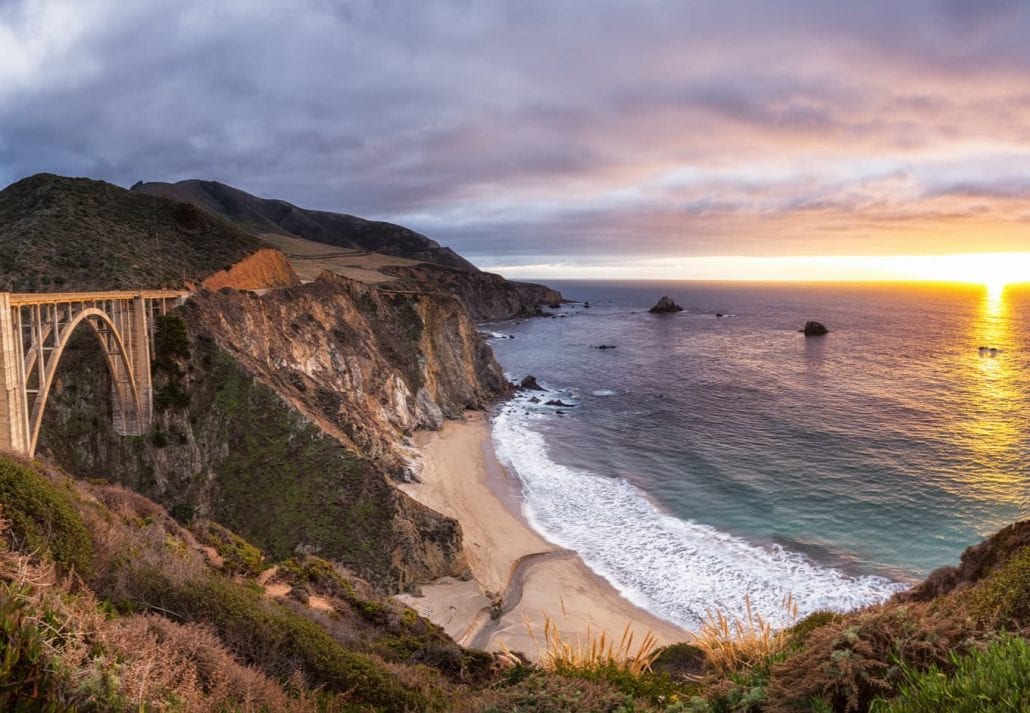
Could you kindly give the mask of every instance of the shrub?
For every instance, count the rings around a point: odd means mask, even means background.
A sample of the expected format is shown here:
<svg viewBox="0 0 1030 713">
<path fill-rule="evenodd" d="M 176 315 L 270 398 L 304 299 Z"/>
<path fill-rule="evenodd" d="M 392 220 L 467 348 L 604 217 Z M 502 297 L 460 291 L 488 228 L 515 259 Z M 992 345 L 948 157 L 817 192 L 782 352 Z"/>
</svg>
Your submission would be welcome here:
<svg viewBox="0 0 1030 713">
<path fill-rule="evenodd" d="M 224 560 L 223 570 L 230 575 L 237 574 L 245 576 L 256 577 L 264 570 L 264 556 L 261 551 L 228 529 L 210 521 L 194 522 L 191 528 L 194 534 L 205 544 L 213 547 Z"/>
<path fill-rule="evenodd" d="M 875 713 L 936 713 L 943 710 L 952 713 L 1000 713 L 1030 710 L 1030 643 L 1021 638 L 1008 635 L 999 638 L 983 651 L 975 651 L 964 657 L 951 654 L 950 663 L 955 671 L 949 676 L 938 667 L 932 666 L 924 672 L 903 666 L 903 672 L 906 682 L 900 689 L 898 697 L 890 701 L 879 701 L 870 709 Z"/>
<path fill-rule="evenodd" d="M 89 570 L 93 555 L 93 542 L 75 506 L 76 496 L 69 485 L 55 485 L 32 467 L 0 456 L 0 504 L 4 518 L 10 522 L 10 534 L 17 548 L 29 554 L 48 554 L 65 570 L 74 570 L 84 574 Z"/>
<path fill-rule="evenodd" d="M 574 680 L 559 676 L 550 675 L 541 671 L 534 671 L 511 687 L 498 693 L 493 701 L 484 707 L 484 713 L 574 713 L 595 712 L 628 713 L 639 709 L 634 707 L 630 696 L 606 682 Z"/>
<path fill-rule="evenodd" d="M 961 610 L 941 611 L 925 603 L 900 606 L 880 607 L 843 618 L 839 621 L 813 630 L 799 650 L 789 653 L 785 659 L 771 666 L 765 711 L 772 713 L 784 713 L 810 709 L 813 700 L 824 699 L 835 711 L 865 711 L 874 699 L 892 695 L 901 681 L 899 665 L 907 665 L 916 670 L 923 670 L 932 665 L 946 665 L 951 650 L 966 651 L 977 632 L 975 622 Z"/>
<path fill-rule="evenodd" d="M 969 608 L 971 612 L 987 625 L 992 627 L 1011 628 L 1017 630 L 1030 626 L 1030 547 L 1023 547 L 1014 554 L 1000 567 L 974 586 L 956 595 L 957 600 Z"/>
<path fill-rule="evenodd" d="M 0 583 L 0 710 L 15 713 L 34 711 L 61 711 L 67 709 L 55 701 L 58 691 L 57 683 L 48 668 L 48 661 L 45 655 L 45 641 L 40 629 L 33 620 L 26 600 L 19 590 L 5 583 Z"/>
</svg>

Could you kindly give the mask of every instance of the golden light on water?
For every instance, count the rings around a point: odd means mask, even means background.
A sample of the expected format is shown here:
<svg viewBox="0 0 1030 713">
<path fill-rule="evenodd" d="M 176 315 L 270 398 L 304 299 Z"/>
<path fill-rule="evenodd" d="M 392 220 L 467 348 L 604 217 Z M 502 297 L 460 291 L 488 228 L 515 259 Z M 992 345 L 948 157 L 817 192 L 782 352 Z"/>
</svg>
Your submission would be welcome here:
<svg viewBox="0 0 1030 713">
<path fill-rule="evenodd" d="M 957 434 L 973 453 L 977 467 L 966 484 L 968 491 L 964 494 L 1020 506 L 1024 499 L 1022 491 L 1026 484 L 1015 457 L 1024 434 L 1020 425 L 1021 395 L 1017 362 L 1013 357 L 1011 306 L 1002 281 L 986 282 L 983 297 L 972 321 L 971 348 L 968 358 L 972 363 L 972 373 L 967 372 L 971 382 L 962 420 L 964 433 Z"/>
</svg>

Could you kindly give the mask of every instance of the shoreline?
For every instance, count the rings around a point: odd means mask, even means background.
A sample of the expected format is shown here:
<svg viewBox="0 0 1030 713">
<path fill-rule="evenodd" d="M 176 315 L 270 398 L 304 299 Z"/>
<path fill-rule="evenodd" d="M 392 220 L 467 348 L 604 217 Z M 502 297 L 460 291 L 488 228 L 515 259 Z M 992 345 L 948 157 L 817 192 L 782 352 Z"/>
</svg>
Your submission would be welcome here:
<svg viewBox="0 0 1030 713">
<path fill-rule="evenodd" d="M 421 596 L 402 595 L 398 598 L 440 626 L 461 645 L 493 651 L 506 647 L 537 661 L 538 648 L 525 623 L 529 620 L 536 638 L 542 640 L 546 615 L 550 616 L 565 639 L 575 643 L 589 631 L 619 638 L 628 623 L 638 643 L 650 630 L 661 646 L 690 639 L 691 634 L 639 607 L 621 595 L 608 581 L 591 570 L 576 553 L 549 542 L 529 525 L 522 513 L 521 488 L 516 478 L 506 470 L 494 454 L 489 422 L 484 412 L 469 412 L 462 421 L 448 421 L 438 432 L 418 432 L 415 439 L 422 457 L 422 482 L 397 486 L 419 502 L 457 520 L 462 528 L 464 550 L 473 578 L 467 581 L 445 578 L 423 586 Z"/>
</svg>

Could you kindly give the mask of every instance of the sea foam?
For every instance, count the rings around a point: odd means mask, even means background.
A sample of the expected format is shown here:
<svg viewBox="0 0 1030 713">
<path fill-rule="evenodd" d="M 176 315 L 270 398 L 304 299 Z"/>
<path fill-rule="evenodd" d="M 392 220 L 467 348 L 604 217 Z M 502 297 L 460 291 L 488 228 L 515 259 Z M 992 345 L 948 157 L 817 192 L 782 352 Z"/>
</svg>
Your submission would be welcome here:
<svg viewBox="0 0 1030 713">
<path fill-rule="evenodd" d="M 526 518 L 548 539 L 579 554 L 587 564 L 635 604 L 687 629 L 696 629 L 707 611 L 717 609 L 743 617 L 748 596 L 753 609 L 776 624 L 786 624 L 782 601 L 789 592 L 798 603 L 800 616 L 819 610 L 844 611 L 880 601 L 907 586 L 876 576 L 850 576 L 837 569 L 818 565 L 805 556 L 777 546 L 761 547 L 702 523 L 678 519 L 663 513 L 639 490 L 622 479 L 603 476 L 557 464 L 549 457 L 545 439 L 530 424 L 548 416 L 522 410 L 513 402 L 501 409 L 493 423 L 493 438 L 497 455 L 518 477 L 524 490 Z"/>
</svg>

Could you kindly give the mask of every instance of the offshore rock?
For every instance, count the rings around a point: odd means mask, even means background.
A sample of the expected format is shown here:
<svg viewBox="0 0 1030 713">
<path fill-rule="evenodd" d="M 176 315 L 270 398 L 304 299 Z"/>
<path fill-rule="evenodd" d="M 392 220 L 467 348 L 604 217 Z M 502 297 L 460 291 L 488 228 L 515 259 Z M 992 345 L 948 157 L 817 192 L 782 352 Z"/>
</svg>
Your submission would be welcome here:
<svg viewBox="0 0 1030 713">
<path fill-rule="evenodd" d="M 531 375 L 528 375 L 522 379 L 519 385 L 522 389 L 544 391 L 545 389 L 539 385 L 535 377 Z"/>
<path fill-rule="evenodd" d="M 806 337 L 811 336 L 822 336 L 828 333 L 829 330 L 822 324 L 816 321 L 807 321 L 803 329 L 801 330 Z"/>
<path fill-rule="evenodd" d="M 661 314 L 674 313 L 683 311 L 683 308 L 667 296 L 663 296 L 659 300 L 649 311 L 651 313 Z"/>
</svg>

